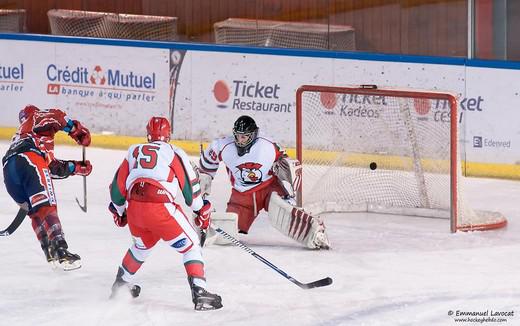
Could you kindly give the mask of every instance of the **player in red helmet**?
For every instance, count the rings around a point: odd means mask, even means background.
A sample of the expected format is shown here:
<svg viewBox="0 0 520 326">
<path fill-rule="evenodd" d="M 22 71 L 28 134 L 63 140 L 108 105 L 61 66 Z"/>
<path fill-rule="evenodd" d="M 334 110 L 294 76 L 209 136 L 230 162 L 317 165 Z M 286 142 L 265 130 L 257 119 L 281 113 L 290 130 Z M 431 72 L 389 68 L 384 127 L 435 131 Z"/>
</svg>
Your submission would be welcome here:
<svg viewBox="0 0 520 326">
<path fill-rule="evenodd" d="M 171 129 L 169 121 L 163 117 L 152 117 L 146 126 L 147 132 L 147 136 L 148 142 L 158 141 L 169 142 L 170 138 Z"/>
<path fill-rule="evenodd" d="M 9 194 L 22 208 L 27 210 L 34 230 L 49 263 L 55 266 L 59 266 L 66 270 L 76 269 L 82 266 L 79 255 L 70 253 L 66 242 L 57 210 L 57 202 L 53 184 L 51 179 L 62 179 L 73 175 L 88 176 L 93 168 L 89 161 L 81 161 L 61 160 L 54 157 L 54 135 L 60 131 L 64 131 L 80 145 L 85 146 L 90 145 L 90 132 L 79 121 L 70 119 L 62 110 L 58 109 L 41 110 L 33 105 L 28 105 L 19 112 L 20 127 L 13 138 L 11 146 L 3 158 L 3 165 L 4 181 Z"/>
<path fill-rule="evenodd" d="M 147 124 L 147 133 L 148 143 L 133 145 L 129 148 L 127 156 L 118 168 L 110 188 L 111 200 L 109 207 L 116 225 L 122 227 L 128 224 L 134 243 L 128 250 L 118 270 L 115 282 L 112 287 L 112 297 L 116 297 L 123 288 L 134 297 L 138 297 L 141 288 L 133 283 L 134 275 L 140 268 L 157 242 L 162 239 L 172 248 L 183 255 L 183 260 L 196 310 L 207 310 L 218 309 L 222 307 L 221 297 L 207 291 L 202 252 L 197 232 L 191 224 L 175 199 L 180 195 L 196 215 L 195 224 L 204 229 L 208 228 L 210 221 L 211 204 L 200 197 L 200 187 L 198 178 L 185 152 L 181 149 L 169 144 L 171 130 L 169 121 L 163 117 L 152 117 Z"/>
</svg>

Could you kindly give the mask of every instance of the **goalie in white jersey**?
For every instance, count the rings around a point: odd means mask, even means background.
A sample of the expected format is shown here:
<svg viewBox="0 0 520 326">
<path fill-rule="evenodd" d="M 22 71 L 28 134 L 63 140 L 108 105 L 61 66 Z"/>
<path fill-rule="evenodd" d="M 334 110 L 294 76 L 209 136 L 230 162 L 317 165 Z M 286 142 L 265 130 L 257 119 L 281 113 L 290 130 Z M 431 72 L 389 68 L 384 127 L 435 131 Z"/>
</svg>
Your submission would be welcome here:
<svg viewBox="0 0 520 326">
<path fill-rule="evenodd" d="M 253 118 L 245 115 L 238 118 L 234 124 L 233 135 L 216 139 L 202 153 L 199 161 L 201 186 L 203 194 L 210 194 L 211 182 L 217 171 L 221 161 L 225 164 L 232 187 L 232 192 L 225 211 L 238 214 L 238 227 L 239 233 L 247 234 L 252 224 L 262 209 L 268 210 L 271 223 L 278 230 L 309 248 L 313 249 L 330 247 L 323 222 L 317 217 L 310 216 L 301 209 L 294 206 L 294 179 L 300 178 L 296 175 L 301 172 L 301 167 L 298 161 L 289 159 L 276 143 L 269 139 L 260 135 L 259 130 Z"/>
<path fill-rule="evenodd" d="M 122 227 L 128 224 L 134 243 L 128 250 L 118 270 L 111 297 L 117 296 L 121 289 L 127 289 L 133 297 L 139 296 L 141 288 L 133 283 L 134 276 L 146 259 L 157 242 L 162 239 L 172 248 L 183 255 L 183 260 L 196 310 L 209 310 L 222 308 L 221 297 L 206 291 L 206 283 L 202 253 L 198 235 L 180 206 L 174 201 L 180 195 L 196 215 L 195 223 L 203 229 L 208 228 L 210 221 L 211 204 L 200 196 L 200 187 L 198 178 L 185 152 L 181 149 L 169 144 L 171 130 L 169 121 L 162 117 L 152 117 L 147 126 L 148 143 L 134 145 L 130 146 L 127 156 L 120 165 L 110 187 L 111 201 L 109 208 L 113 215 L 116 225 Z"/>
</svg>

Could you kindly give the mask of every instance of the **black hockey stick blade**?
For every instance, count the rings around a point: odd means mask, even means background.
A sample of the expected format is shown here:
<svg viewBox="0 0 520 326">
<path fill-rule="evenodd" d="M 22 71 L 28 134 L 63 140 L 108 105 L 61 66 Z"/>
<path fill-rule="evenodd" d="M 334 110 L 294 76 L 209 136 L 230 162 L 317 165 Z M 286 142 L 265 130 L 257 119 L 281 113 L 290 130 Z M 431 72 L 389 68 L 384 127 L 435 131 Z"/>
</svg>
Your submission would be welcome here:
<svg viewBox="0 0 520 326">
<path fill-rule="evenodd" d="M 230 241 L 236 246 L 242 249 L 247 252 L 251 255 L 265 264 L 288 280 L 296 285 L 302 289 L 309 289 L 326 286 L 332 284 L 332 279 L 329 277 L 312 282 L 308 283 L 302 283 L 297 280 L 275 265 L 238 240 L 220 228 L 213 225 L 209 226 L 225 238 Z"/>
<path fill-rule="evenodd" d="M 312 282 L 308 283 L 296 283 L 298 286 L 304 289 L 310 289 L 318 287 L 322 287 L 327 286 L 332 284 L 333 282 L 332 278 L 328 277 Z"/>
<path fill-rule="evenodd" d="M 21 224 L 26 216 L 28 211 L 22 208 L 20 208 L 16 216 L 10 225 L 4 230 L 0 231 L 0 236 L 8 236 L 12 234 Z"/>
<path fill-rule="evenodd" d="M 77 197 L 75 198 L 78 205 L 83 212 L 87 212 L 87 187 L 86 176 L 83 176 L 83 204 L 82 206 Z M 82 160 L 84 164 L 86 157 L 86 150 L 84 145 L 82 148 Z"/>
<path fill-rule="evenodd" d="M 76 202 L 80 208 L 83 212 L 87 212 L 87 209 L 86 200 L 83 201 L 85 202 L 84 205 L 81 205 L 81 204 L 78 199 L 79 198 L 75 198 L 76 200 Z"/>
</svg>

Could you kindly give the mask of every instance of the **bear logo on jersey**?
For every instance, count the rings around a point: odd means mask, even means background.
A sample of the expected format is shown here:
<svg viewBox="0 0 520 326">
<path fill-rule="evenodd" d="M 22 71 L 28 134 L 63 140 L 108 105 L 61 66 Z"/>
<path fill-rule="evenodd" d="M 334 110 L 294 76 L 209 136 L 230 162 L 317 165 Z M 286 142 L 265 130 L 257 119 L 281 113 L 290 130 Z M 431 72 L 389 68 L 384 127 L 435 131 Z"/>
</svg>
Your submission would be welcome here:
<svg viewBox="0 0 520 326">
<path fill-rule="evenodd" d="M 260 169 L 263 165 L 259 163 L 247 162 L 239 165 L 237 167 L 240 171 L 240 177 L 242 181 L 242 184 L 245 185 L 258 184 L 262 182 L 262 172 Z"/>
</svg>

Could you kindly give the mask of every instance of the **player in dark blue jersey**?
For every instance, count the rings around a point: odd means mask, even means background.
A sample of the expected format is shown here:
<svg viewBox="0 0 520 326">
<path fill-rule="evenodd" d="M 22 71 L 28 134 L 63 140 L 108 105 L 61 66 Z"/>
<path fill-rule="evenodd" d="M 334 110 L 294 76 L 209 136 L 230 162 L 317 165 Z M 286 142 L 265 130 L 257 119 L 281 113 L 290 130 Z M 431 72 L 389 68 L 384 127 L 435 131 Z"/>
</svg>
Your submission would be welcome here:
<svg viewBox="0 0 520 326">
<path fill-rule="evenodd" d="M 54 157 L 54 135 L 59 131 L 67 132 L 79 145 L 86 146 L 90 145 L 91 139 L 89 130 L 78 121 L 69 119 L 63 111 L 59 109 L 42 110 L 32 105 L 28 105 L 19 113 L 20 126 L 2 160 L 5 185 L 9 194 L 21 208 L 27 210 L 34 230 L 49 263 L 67 270 L 78 269 L 81 265 L 80 255 L 69 253 L 68 248 L 57 212 L 57 202 L 52 180 L 66 178 L 72 175 L 88 176 L 92 170 L 91 162 L 59 160 Z"/>
</svg>

